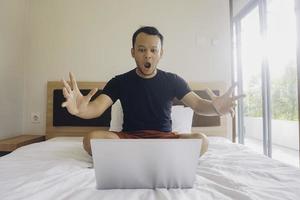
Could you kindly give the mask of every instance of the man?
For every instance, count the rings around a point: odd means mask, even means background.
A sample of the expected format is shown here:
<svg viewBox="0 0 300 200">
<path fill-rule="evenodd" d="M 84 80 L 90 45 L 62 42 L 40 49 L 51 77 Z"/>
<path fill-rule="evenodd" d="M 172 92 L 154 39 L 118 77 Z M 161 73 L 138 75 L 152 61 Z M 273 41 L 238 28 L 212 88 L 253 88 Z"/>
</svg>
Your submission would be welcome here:
<svg viewBox="0 0 300 200">
<path fill-rule="evenodd" d="M 66 100 L 62 105 L 72 114 L 85 119 L 95 118 L 98 117 L 117 100 L 120 99 L 124 114 L 123 132 L 95 131 L 90 133 L 85 136 L 83 141 L 84 149 L 91 155 L 90 139 L 95 138 L 115 139 L 122 138 L 201 138 L 207 141 L 206 137 L 203 133 L 183 134 L 177 134 L 172 132 L 171 127 L 171 113 L 172 101 L 175 97 L 194 110 L 197 114 L 210 116 L 221 115 L 229 113 L 233 114 L 234 102 L 243 96 L 230 96 L 235 86 L 233 86 L 222 96 L 215 96 L 210 89 L 207 91 L 212 101 L 203 99 L 190 90 L 186 82 L 180 77 L 175 74 L 162 71 L 157 69 L 157 65 L 163 54 L 163 37 L 157 29 L 153 27 L 142 27 L 134 33 L 132 40 L 132 46 L 131 53 L 136 63 L 136 68 L 126 73 L 117 76 L 110 80 L 105 87 L 102 94 L 97 97 L 94 101 L 90 101 L 91 97 L 98 91 L 95 89 L 91 90 L 87 96 L 83 96 L 80 92 L 77 86 L 74 75 L 70 72 L 70 78 L 71 86 L 63 79 L 64 86 L 63 93 Z M 202 155 L 206 150 L 204 149 L 201 153 Z M 205 144 L 207 149 L 207 143 Z"/>
</svg>

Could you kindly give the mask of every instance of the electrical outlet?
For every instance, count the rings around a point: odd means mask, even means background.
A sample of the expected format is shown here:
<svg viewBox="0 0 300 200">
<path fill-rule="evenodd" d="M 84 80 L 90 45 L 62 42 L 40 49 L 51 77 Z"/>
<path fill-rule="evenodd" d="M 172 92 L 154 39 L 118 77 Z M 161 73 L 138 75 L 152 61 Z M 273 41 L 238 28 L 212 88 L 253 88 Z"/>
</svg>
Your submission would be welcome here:
<svg viewBox="0 0 300 200">
<path fill-rule="evenodd" d="M 32 112 L 31 115 L 31 123 L 40 123 L 40 113 L 36 112 Z"/>
</svg>

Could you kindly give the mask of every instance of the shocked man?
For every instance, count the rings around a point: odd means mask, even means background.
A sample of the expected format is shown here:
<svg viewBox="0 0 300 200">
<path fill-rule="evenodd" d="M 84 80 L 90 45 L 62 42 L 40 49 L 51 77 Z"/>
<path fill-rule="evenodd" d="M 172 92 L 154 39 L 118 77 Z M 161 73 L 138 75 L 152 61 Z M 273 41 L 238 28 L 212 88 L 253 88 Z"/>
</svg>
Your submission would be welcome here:
<svg viewBox="0 0 300 200">
<path fill-rule="evenodd" d="M 116 76 L 109 81 L 104 88 L 102 94 L 97 97 L 94 101 L 90 101 L 92 96 L 98 91 L 95 89 L 91 90 L 87 96 L 83 96 L 78 88 L 74 75 L 70 73 L 70 85 L 63 79 L 64 86 L 63 91 L 66 101 L 62 103 L 62 106 L 67 108 L 68 112 L 81 118 L 88 119 L 95 118 L 101 116 L 115 101 L 120 100 L 123 110 L 124 117 L 123 128 L 122 132 L 94 131 L 85 136 L 83 142 L 84 149 L 91 155 L 90 139 L 95 138 L 114 139 L 133 138 L 203 138 L 201 155 L 206 151 L 208 143 L 205 134 L 201 133 L 180 134 L 172 132 L 171 110 L 172 102 L 175 97 L 193 110 L 196 114 L 209 116 L 222 115 L 229 113 L 233 114 L 233 108 L 235 105 L 235 101 L 244 96 L 232 96 L 235 85 L 230 88 L 223 96 L 215 96 L 210 89 L 207 91 L 212 100 L 205 100 L 200 97 L 191 90 L 185 80 L 173 73 L 167 72 L 157 68 L 157 66 L 163 54 L 163 35 L 154 27 L 145 26 L 139 29 L 132 35 L 132 45 L 131 54 L 136 63 L 136 67 L 128 72 Z"/>
</svg>

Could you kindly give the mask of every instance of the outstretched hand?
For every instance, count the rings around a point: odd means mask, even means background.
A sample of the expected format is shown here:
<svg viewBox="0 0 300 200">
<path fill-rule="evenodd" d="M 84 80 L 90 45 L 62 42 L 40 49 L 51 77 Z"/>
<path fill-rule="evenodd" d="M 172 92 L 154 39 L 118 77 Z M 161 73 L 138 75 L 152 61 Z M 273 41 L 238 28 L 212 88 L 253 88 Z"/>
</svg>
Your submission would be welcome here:
<svg viewBox="0 0 300 200">
<path fill-rule="evenodd" d="M 88 104 L 90 100 L 96 93 L 98 89 L 96 88 L 95 88 L 89 92 L 89 94 L 85 96 L 83 96 L 78 87 L 74 76 L 73 73 L 70 72 L 69 74 L 71 87 L 64 79 L 62 79 L 62 83 L 64 84 L 63 92 L 64 98 L 65 96 L 66 101 L 62 103 L 62 107 L 66 107 L 69 113 L 73 115 L 83 112 L 87 109 Z"/>
<path fill-rule="evenodd" d="M 237 83 L 234 83 L 223 95 L 219 96 L 216 96 L 210 89 L 206 89 L 207 94 L 209 95 L 212 101 L 212 104 L 216 112 L 220 115 L 224 115 L 228 113 L 230 113 L 233 118 L 235 114 L 235 113 L 233 108 L 237 105 L 235 101 L 239 99 L 245 97 L 245 95 L 244 94 L 236 96 L 232 96 L 234 89 L 237 85 Z"/>
</svg>

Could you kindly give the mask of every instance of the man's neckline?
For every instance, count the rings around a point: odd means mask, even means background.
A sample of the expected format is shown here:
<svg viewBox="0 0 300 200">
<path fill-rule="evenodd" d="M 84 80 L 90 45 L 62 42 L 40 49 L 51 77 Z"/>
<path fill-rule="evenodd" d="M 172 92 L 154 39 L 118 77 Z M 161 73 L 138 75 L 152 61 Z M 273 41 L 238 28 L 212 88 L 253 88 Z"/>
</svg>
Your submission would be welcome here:
<svg viewBox="0 0 300 200">
<path fill-rule="evenodd" d="M 147 80 L 152 79 L 156 77 L 158 73 L 158 69 L 156 67 L 155 71 L 156 72 L 152 75 L 148 77 L 146 77 L 140 72 L 138 68 L 134 68 L 136 69 L 134 70 L 136 75 L 140 78 Z"/>
</svg>

